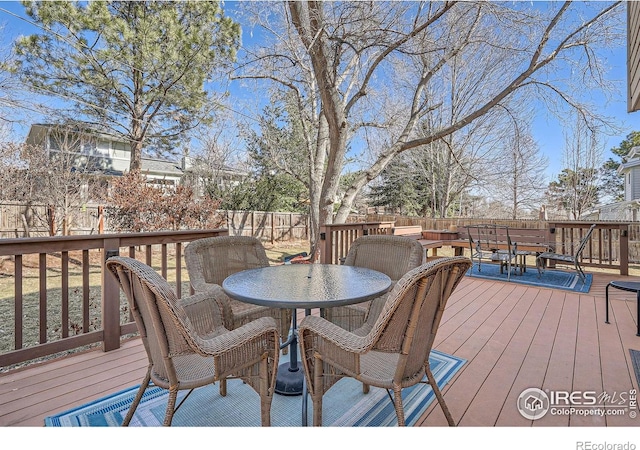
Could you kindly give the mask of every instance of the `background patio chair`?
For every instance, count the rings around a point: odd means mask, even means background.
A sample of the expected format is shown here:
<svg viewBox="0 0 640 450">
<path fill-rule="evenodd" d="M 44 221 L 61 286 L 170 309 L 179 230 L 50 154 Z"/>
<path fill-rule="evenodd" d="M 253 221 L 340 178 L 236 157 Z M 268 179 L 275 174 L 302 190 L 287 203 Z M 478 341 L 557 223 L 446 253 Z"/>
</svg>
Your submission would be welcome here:
<svg viewBox="0 0 640 450">
<path fill-rule="evenodd" d="M 255 390 L 260 396 L 261 422 L 263 426 L 270 426 L 270 412 L 277 371 L 279 354 L 279 338 L 274 318 L 262 318 L 231 331 L 224 328 L 219 306 L 210 291 L 179 300 L 168 282 L 149 266 L 134 259 L 125 257 L 113 257 L 108 259 L 106 265 L 118 281 L 127 298 L 149 360 L 148 370 L 135 398 L 123 422 L 123 427 L 128 425 L 150 381 L 162 388 L 170 390 L 163 426 L 170 426 L 175 412 L 195 388 L 230 378 L 240 378 Z M 175 407 L 178 390 L 191 390 L 179 405 Z"/>
<path fill-rule="evenodd" d="M 517 258 L 524 255 L 518 251 L 516 243 L 512 242 L 509 233 L 507 226 L 500 226 L 492 224 L 483 224 L 481 225 L 468 225 L 467 228 L 472 265 L 477 263 L 478 272 L 481 272 L 483 259 L 500 265 L 500 274 L 507 268 L 507 280 L 510 280 L 512 266 L 517 267 L 518 263 Z M 522 274 L 522 266 L 519 273 Z"/>
<path fill-rule="evenodd" d="M 559 262 L 563 264 L 573 265 L 578 275 L 583 282 L 585 281 L 585 275 L 580 263 L 584 249 L 597 224 L 592 224 L 577 246 L 573 254 L 564 254 L 552 252 L 543 252 L 538 255 L 536 259 L 536 264 L 538 271 L 539 277 L 544 273 L 544 269 L 547 265 L 547 261 L 552 260 Z"/>
<path fill-rule="evenodd" d="M 222 236 L 194 240 L 185 247 L 185 261 L 191 285 L 195 292 L 205 292 L 211 289 L 216 289 L 216 296 L 222 304 L 224 325 L 229 329 L 234 329 L 261 317 L 272 317 L 276 320 L 281 339 L 286 339 L 290 331 L 292 311 L 288 309 L 279 309 L 245 303 L 228 297 L 222 290 L 221 285 L 225 278 L 234 273 L 244 270 L 270 266 L 264 247 L 257 238 L 246 236 Z M 286 348 L 282 351 L 286 353 Z"/>
<path fill-rule="evenodd" d="M 471 265 L 471 261 L 464 256 L 434 260 L 410 271 L 399 280 L 390 294 L 380 315 L 369 333 L 361 337 L 349 332 L 317 316 L 306 316 L 300 324 L 299 331 L 303 365 L 309 391 L 313 401 L 313 426 L 322 426 L 322 396 L 342 377 L 352 377 L 368 385 L 393 390 L 393 399 L 399 426 L 405 425 L 403 404 L 401 394 L 402 389 L 422 382 L 430 384 L 450 426 L 455 424 L 429 366 L 429 357 L 447 300 Z"/>
<path fill-rule="evenodd" d="M 386 235 L 367 235 L 357 239 L 352 243 L 343 265 L 361 267 L 376 270 L 385 274 L 391 278 L 392 282 L 391 290 L 397 281 L 410 270 L 421 265 L 423 261 L 424 250 L 419 242 L 415 239 L 400 236 Z M 366 334 L 377 318 L 387 297 L 388 293 L 374 300 L 353 305 L 326 309 L 323 313 L 323 317 L 329 321 L 349 331 L 356 332 L 356 334 Z"/>
</svg>

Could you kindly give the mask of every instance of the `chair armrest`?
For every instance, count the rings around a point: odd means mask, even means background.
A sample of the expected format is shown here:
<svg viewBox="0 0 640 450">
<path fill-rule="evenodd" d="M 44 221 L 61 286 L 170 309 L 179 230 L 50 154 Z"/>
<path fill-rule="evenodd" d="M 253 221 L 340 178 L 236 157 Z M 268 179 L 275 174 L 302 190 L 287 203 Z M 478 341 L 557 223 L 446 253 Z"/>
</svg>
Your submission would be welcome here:
<svg viewBox="0 0 640 450">
<path fill-rule="evenodd" d="M 262 352 L 268 350 L 273 350 L 275 354 L 276 363 L 279 352 L 280 339 L 275 319 L 271 317 L 262 317 L 233 330 L 230 331 L 222 329 L 223 332 L 217 335 L 205 338 L 198 336 L 196 338 L 197 352 L 205 356 L 220 356 L 246 344 L 250 344 L 256 341 L 262 341 L 263 345 L 260 344 L 250 345 L 247 351 L 253 351 Z"/>
<path fill-rule="evenodd" d="M 323 346 L 329 345 L 339 348 L 348 352 L 359 353 L 364 353 L 370 349 L 373 344 L 367 336 L 358 336 L 318 316 L 306 316 L 301 322 L 298 328 L 301 339 L 305 339 L 305 335 L 312 336 L 316 336 L 324 341 Z"/>
</svg>

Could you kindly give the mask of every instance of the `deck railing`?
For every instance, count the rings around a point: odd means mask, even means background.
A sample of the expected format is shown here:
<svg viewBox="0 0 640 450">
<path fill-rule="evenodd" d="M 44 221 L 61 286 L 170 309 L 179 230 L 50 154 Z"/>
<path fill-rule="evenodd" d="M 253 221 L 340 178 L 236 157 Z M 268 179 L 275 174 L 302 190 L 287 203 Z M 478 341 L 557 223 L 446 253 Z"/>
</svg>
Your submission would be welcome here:
<svg viewBox="0 0 640 450">
<path fill-rule="evenodd" d="M 593 267 L 618 270 L 621 275 L 629 275 L 629 223 L 613 222 L 596 222 L 596 226 L 583 251 L 581 261 L 581 265 L 585 267 Z M 547 223 L 550 235 L 555 237 L 554 245 L 556 253 L 569 254 L 575 253 L 578 245 L 589 228 L 594 222 L 584 222 L 569 221 L 563 222 L 556 221 Z"/>
<path fill-rule="evenodd" d="M 119 348 L 121 336 L 138 331 L 128 311 L 126 302 L 115 280 L 104 271 L 104 263 L 108 257 L 119 254 L 137 258 L 156 269 L 175 286 L 178 297 L 182 297 L 182 291 L 189 288 L 183 277 L 183 244 L 201 238 L 228 234 L 227 229 L 178 231 L 12 239 L 0 239 L 0 264 L 2 280 L 0 294 L 0 368 L 97 343 L 106 351 Z"/>
<path fill-rule="evenodd" d="M 581 264 L 586 267 L 593 267 L 617 270 L 622 275 L 629 275 L 629 223 L 624 222 L 595 222 L 597 226 L 589 240 L 582 256 Z M 347 255 L 351 243 L 360 236 L 368 234 L 391 234 L 395 223 L 391 221 L 386 222 L 374 222 L 339 224 L 327 225 L 321 228 L 321 262 L 336 264 Z M 556 238 L 550 243 L 558 253 L 572 254 L 581 239 L 593 222 L 564 221 L 545 222 L 549 235 Z M 445 240 L 443 246 L 447 245 Z"/>
<path fill-rule="evenodd" d="M 320 257 L 322 263 L 339 264 L 340 260 L 345 257 L 353 241 L 359 237 L 364 235 L 383 234 L 391 234 L 394 224 L 393 220 L 388 222 L 372 222 L 337 224 L 331 224 L 320 227 Z"/>
</svg>

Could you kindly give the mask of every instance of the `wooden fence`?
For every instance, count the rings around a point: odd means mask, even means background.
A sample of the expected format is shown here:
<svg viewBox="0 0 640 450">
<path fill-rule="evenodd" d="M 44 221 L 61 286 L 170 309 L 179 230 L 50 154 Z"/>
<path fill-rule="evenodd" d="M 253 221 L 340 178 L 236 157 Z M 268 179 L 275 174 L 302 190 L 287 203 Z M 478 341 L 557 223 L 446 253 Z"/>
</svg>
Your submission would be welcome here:
<svg viewBox="0 0 640 450">
<path fill-rule="evenodd" d="M 270 243 L 281 241 L 307 241 L 309 237 L 309 223 L 307 214 L 285 212 L 235 211 L 221 210 L 217 212 L 223 219 L 222 226 L 227 229 L 231 235 L 240 235 L 253 236 Z M 2 202 L 0 206 L 0 238 L 14 238 L 46 236 L 51 235 L 46 222 L 47 208 L 43 205 L 38 205 L 13 202 Z M 74 210 L 70 218 L 69 235 L 89 235 L 115 232 L 109 225 L 102 212 L 102 206 L 95 204 L 88 204 Z"/>
<path fill-rule="evenodd" d="M 310 236 L 308 216 L 305 214 L 284 212 L 232 211 L 222 210 L 217 212 L 223 217 L 222 227 L 228 229 L 230 235 L 244 235 L 257 237 L 263 241 L 272 243 L 286 241 L 308 241 Z M 490 223 L 518 228 L 548 228 L 550 221 L 527 219 L 510 220 L 504 219 L 482 219 L 460 218 L 438 219 L 377 214 L 355 215 L 348 217 L 347 223 L 391 222 L 396 226 L 420 225 L 423 230 L 447 230 L 451 226 L 462 226 L 475 224 Z M 0 206 L 0 238 L 12 238 L 32 236 L 49 236 L 47 225 L 38 219 L 46 216 L 46 208 L 41 205 L 30 205 L 7 202 L 2 202 Z M 103 220 L 98 204 L 88 204 L 75 211 L 69 230 L 71 235 L 87 235 L 98 234 L 101 230 L 100 220 Z M 640 263 L 640 222 L 624 222 L 628 227 L 628 239 L 629 263 Z M 103 233 L 112 233 L 107 220 L 103 224 Z M 612 220 L 612 224 L 619 223 Z"/>
</svg>

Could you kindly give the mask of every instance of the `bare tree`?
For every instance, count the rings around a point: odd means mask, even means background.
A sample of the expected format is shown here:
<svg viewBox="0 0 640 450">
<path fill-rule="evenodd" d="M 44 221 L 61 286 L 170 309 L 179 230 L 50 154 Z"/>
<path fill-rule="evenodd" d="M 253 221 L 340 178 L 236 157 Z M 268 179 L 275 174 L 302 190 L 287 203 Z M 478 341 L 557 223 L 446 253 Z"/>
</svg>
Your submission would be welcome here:
<svg viewBox="0 0 640 450">
<path fill-rule="evenodd" d="M 189 185 L 200 195 L 207 193 L 215 198 L 221 189 L 225 188 L 228 183 L 225 179 L 225 173 L 231 170 L 246 171 L 247 167 L 246 162 L 239 159 L 238 146 L 225 132 L 228 127 L 220 121 L 217 126 L 206 127 L 195 141 L 195 145 L 193 151 L 189 148 L 184 151 L 184 162 L 185 174 L 181 182 Z"/>
<path fill-rule="evenodd" d="M 103 131 L 120 136 L 131 144 L 130 171 L 141 169 L 142 151 L 170 152 L 173 145 L 200 124 L 208 122 L 213 109 L 218 106 L 218 99 L 205 89 L 204 84 L 210 78 L 224 79 L 220 69 L 234 58 L 239 38 L 239 26 L 226 16 L 218 2 L 96 1 L 85 2 L 67 1 L 25 1 L 25 14 L 40 27 L 40 33 L 20 37 L 14 45 L 20 64 L 19 75 L 36 93 L 58 97 L 56 107 L 59 115 L 84 119 Z M 71 107 L 71 111 L 66 111 L 63 106 Z"/>
<path fill-rule="evenodd" d="M 248 3 L 254 22 L 275 38 L 269 43 L 248 53 L 237 76 L 271 81 L 273 89 L 286 90 L 294 96 L 305 125 L 306 149 L 309 155 L 312 245 L 317 241 L 317 229 L 322 223 L 344 222 L 360 189 L 378 176 L 394 157 L 407 150 L 437 142 L 487 117 L 499 114 L 501 103 L 545 98 L 551 105 L 556 98 L 565 106 L 576 110 L 593 129 L 606 123 L 578 99 L 585 86 L 604 88 L 603 70 L 593 46 L 608 45 L 619 37 L 620 3 L 540 4 L 477 2 L 341 2 L 291 1 L 278 10 L 272 3 Z M 340 177 L 350 154 L 357 148 L 362 164 L 348 187 L 340 192 Z M 453 86 L 465 86 L 468 102 L 458 104 L 454 114 L 449 114 L 455 94 L 448 80 L 454 80 Z M 418 133 L 419 124 L 432 115 L 438 115 L 438 125 L 426 133 Z M 569 69 L 579 77 L 580 91 L 560 75 Z M 472 70 L 455 71 L 461 60 Z M 376 148 L 365 147 L 367 142 L 377 142 Z M 335 202 L 339 205 L 334 217 Z"/>
<path fill-rule="evenodd" d="M 541 154 L 538 146 L 532 136 L 529 125 L 531 117 L 514 117 L 508 134 L 501 144 L 495 163 L 499 170 L 492 170 L 493 178 L 487 185 L 485 191 L 491 198 L 503 202 L 508 210 L 510 218 L 515 219 L 538 210 L 544 201 L 547 182 L 545 173 L 548 166 L 548 158 Z"/>
<path fill-rule="evenodd" d="M 598 184 L 599 168 L 602 164 L 604 145 L 598 133 L 588 129 L 582 122 L 578 121 L 565 132 L 565 147 L 563 153 L 563 169 L 557 180 L 550 183 L 547 194 L 552 204 L 561 210 L 565 211 L 568 218 L 572 220 L 577 220 L 586 212 L 598 202 L 599 192 Z"/>
<path fill-rule="evenodd" d="M 95 147 L 95 137 L 80 130 L 62 126 L 53 129 L 47 138 L 49 144 L 42 147 L 23 144 L 6 144 L 2 146 L 2 198 L 6 200 L 18 200 L 30 205 L 44 205 L 47 211 L 43 212 L 34 208 L 35 222 L 47 227 L 51 234 L 69 234 L 74 217 L 91 196 L 91 192 L 99 178 L 94 175 L 104 169 L 98 165 L 103 159 L 95 157 L 92 152 Z"/>
</svg>

